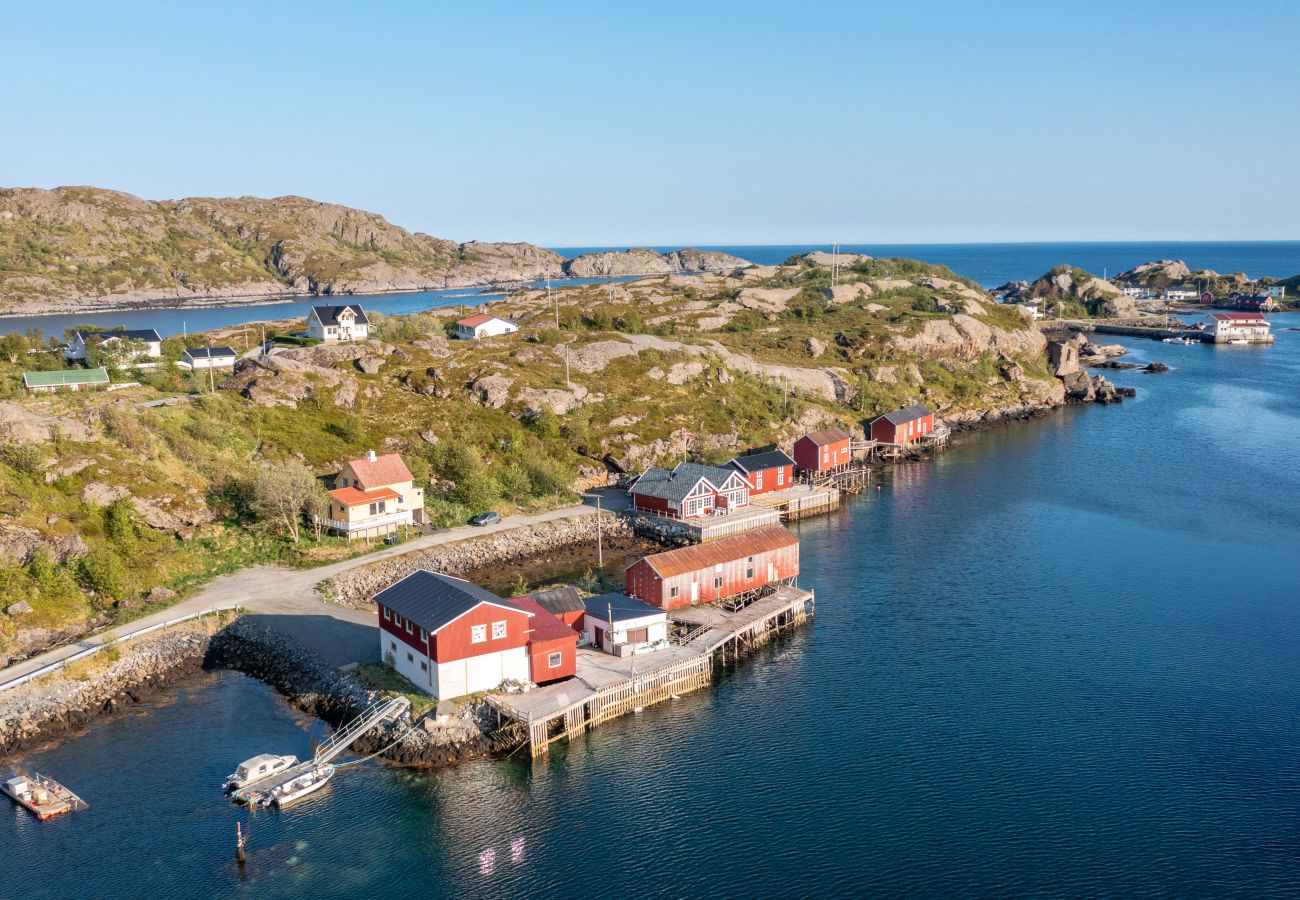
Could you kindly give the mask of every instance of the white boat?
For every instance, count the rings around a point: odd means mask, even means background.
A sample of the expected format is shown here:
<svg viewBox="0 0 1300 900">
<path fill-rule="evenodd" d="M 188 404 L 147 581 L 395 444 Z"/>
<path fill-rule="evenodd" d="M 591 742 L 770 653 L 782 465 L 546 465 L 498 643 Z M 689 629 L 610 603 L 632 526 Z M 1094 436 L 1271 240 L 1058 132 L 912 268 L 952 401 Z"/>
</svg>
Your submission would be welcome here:
<svg viewBox="0 0 1300 900">
<path fill-rule="evenodd" d="M 225 792 L 231 792 L 263 780 L 298 763 L 297 757 L 292 755 L 261 754 L 244 761 L 238 766 L 235 772 L 227 776 L 224 783 Z"/>
<path fill-rule="evenodd" d="M 334 775 L 335 767 L 329 764 L 323 764 L 312 769 L 303 775 L 272 789 L 264 801 L 279 808 L 283 808 L 307 796 L 324 787 Z"/>
<path fill-rule="evenodd" d="M 1230 339 L 1227 343 L 1231 345 L 1245 345 L 1249 342 L 1247 340 L 1238 338 L 1239 339 Z"/>
</svg>

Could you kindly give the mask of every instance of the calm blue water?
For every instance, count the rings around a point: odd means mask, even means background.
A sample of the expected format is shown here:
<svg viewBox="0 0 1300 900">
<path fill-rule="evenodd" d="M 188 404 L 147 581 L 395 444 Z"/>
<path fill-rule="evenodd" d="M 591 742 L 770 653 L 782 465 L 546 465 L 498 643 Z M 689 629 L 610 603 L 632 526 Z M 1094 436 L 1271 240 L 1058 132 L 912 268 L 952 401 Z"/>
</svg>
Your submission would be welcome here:
<svg viewBox="0 0 1300 900">
<path fill-rule="evenodd" d="M 920 259 L 946 266 L 990 288 L 1012 280 L 1033 280 L 1057 264 L 1067 262 L 1100 274 L 1114 275 L 1141 262 L 1163 258 L 1182 258 L 1193 268 L 1209 268 L 1224 272 L 1244 271 L 1253 277 L 1287 277 L 1300 272 L 1300 241 L 1283 242 L 1167 243 L 1106 243 L 842 245 L 842 251 Z M 64 330 L 85 324 L 134 328 L 154 327 L 164 336 L 242 324 L 305 316 L 311 305 L 333 301 L 321 299 L 228 307 L 144 310 L 123 312 L 0 318 L 0 334 L 36 327 L 48 335 L 63 336 Z M 404 314 L 453 305 L 485 303 L 504 295 L 464 289 L 348 297 L 372 311 L 388 314 Z M 710 246 L 760 264 L 776 264 L 794 254 L 829 247 L 812 245 Z M 568 258 L 590 251 L 623 248 L 555 248 Z M 555 284 L 588 284 L 602 279 L 572 279 Z"/>
<path fill-rule="evenodd" d="M 831 516 L 800 523 L 805 584 L 818 592 L 817 622 L 718 678 L 711 689 L 609 724 L 543 762 L 482 761 L 421 776 L 372 764 L 340 774 L 323 795 L 286 814 L 258 814 L 245 876 L 231 862 L 236 812 L 216 792 L 220 776 L 255 751 L 305 752 L 320 726 L 298 719 L 263 685 L 229 674 L 145 714 L 97 724 L 84 736 L 22 760 L 83 792 L 92 809 L 45 824 L 0 807 L 0 896 L 301 897 L 1057 896 L 1290 897 L 1300 895 L 1300 530 L 1295 502 L 1300 493 L 1300 342 L 1300 314 L 1277 315 L 1275 347 L 1175 347 L 1133 340 L 1134 357 L 1173 365 L 1165 376 L 1114 375 L 1141 393 L 1123 406 L 1065 409 L 1042 420 L 966 438 L 940 459 L 885 472 L 875 490 Z"/>
</svg>

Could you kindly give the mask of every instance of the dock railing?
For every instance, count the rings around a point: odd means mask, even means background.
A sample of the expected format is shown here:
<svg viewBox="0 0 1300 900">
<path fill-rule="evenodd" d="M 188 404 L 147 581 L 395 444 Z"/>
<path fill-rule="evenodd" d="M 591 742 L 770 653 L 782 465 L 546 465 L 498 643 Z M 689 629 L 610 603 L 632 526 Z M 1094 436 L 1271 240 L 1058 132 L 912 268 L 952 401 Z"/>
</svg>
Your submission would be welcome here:
<svg viewBox="0 0 1300 900">
<path fill-rule="evenodd" d="M 0 683 L 0 692 L 13 688 L 53 673 L 73 663 L 94 655 L 108 646 L 118 644 L 182 623 L 207 616 L 244 609 L 240 604 L 228 604 L 213 607 L 150 625 L 125 634 L 103 635 L 105 639 L 94 645 L 25 674 Z M 0 670 L 0 678 L 4 678 L 4 673 Z"/>
</svg>

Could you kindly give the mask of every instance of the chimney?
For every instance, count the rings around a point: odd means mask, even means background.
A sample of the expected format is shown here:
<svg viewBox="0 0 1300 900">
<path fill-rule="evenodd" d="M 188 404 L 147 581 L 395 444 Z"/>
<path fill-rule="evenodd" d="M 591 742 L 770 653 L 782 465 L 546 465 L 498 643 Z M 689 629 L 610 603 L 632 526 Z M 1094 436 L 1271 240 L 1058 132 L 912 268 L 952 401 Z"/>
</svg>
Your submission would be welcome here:
<svg viewBox="0 0 1300 900">
<path fill-rule="evenodd" d="M 377 456 L 374 450 L 367 450 L 366 457 L 369 462 L 373 463 L 377 461 Z"/>
</svg>

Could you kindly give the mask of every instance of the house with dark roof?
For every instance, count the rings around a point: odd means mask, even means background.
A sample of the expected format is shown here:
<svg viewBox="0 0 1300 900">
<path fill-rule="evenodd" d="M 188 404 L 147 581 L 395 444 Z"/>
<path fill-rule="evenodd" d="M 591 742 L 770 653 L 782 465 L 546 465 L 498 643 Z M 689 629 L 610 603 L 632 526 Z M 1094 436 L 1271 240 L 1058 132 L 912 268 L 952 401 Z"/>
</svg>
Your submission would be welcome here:
<svg viewBox="0 0 1300 900">
<path fill-rule="evenodd" d="M 510 599 L 511 605 L 531 614 L 528 648 L 531 680 L 539 686 L 576 675 L 576 649 L 580 633 L 549 612 L 539 603 L 528 595 Z"/>
<path fill-rule="evenodd" d="M 177 361 L 178 367 L 195 371 L 213 369 L 232 369 L 238 358 L 236 351 L 228 347 L 203 347 L 186 349 Z"/>
<path fill-rule="evenodd" d="M 517 332 L 518 324 L 485 312 L 480 312 L 461 319 L 456 322 L 456 338 L 463 340 L 475 340 Z"/>
<path fill-rule="evenodd" d="M 649 555 L 633 563 L 626 570 L 625 580 L 628 595 L 668 611 L 696 604 L 719 601 L 762 588 L 767 585 L 795 579 L 799 572 L 799 542 L 796 536 L 782 526 L 774 526 Z"/>
<path fill-rule="evenodd" d="M 156 330 L 151 329 L 119 329 L 107 331 L 78 331 L 74 333 L 64 349 L 66 360 L 86 360 L 91 354 L 110 355 L 120 357 L 112 361 L 122 365 L 134 363 L 140 360 L 161 358 L 161 337 Z"/>
<path fill-rule="evenodd" d="M 797 439 L 793 446 L 793 457 L 800 472 L 816 473 L 833 472 L 851 464 L 851 436 L 840 428 L 828 428 L 806 434 Z"/>
<path fill-rule="evenodd" d="M 910 443 L 934 432 L 934 411 L 924 404 L 913 404 L 880 416 L 873 420 L 870 425 L 870 432 L 872 439 L 882 443 L 903 445 Z"/>
<path fill-rule="evenodd" d="M 503 681 L 529 682 L 531 674 L 528 649 L 535 613 L 519 607 L 463 579 L 420 569 L 374 595 L 380 627 L 381 658 L 411 683 L 442 700 L 498 688 Z"/>
<path fill-rule="evenodd" d="M 364 310 L 358 303 L 341 306 L 313 306 L 307 317 L 307 336 L 328 343 L 368 340 L 370 323 Z"/>
<path fill-rule="evenodd" d="M 567 585 L 551 589 L 532 592 L 526 596 L 575 630 L 581 631 L 581 621 L 585 607 L 576 588 Z"/>
<path fill-rule="evenodd" d="M 779 449 L 751 453 L 735 457 L 726 464 L 740 473 L 749 486 L 751 496 L 786 488 L 792 484 L 795 462 L 793 458 Z"/>
<path fill-rule="evenodd" d="M 671 470 L 652 468 L 645 471 L 629 488 L 635 509 L 671 518 L 691 519 L 714 515 L 722 515 L 749 505 L 750 487 L 740 473 L 733 468 L 682 462 Z"/>
<path fill-rule="evenodd" d="M 607 653 L 622 656 L 668 641 L 668 624 L 666 612 L 623 593 L 606 593 L 583 599 L 586 610 L 583 621 L 584 635 L 593 646 Z"/>
<path fill-rule="evenodd" d="M 352 539 L 377 537 L 396 532 L 403 527 L 425 523 L 424 489 L 414 485 L 414 477 L 400 455 L 395 453 L 380 456 L 369 450 L 364 458 L 348 461 L 334 478 L 334 488 L 328 491 L 331 501 L 321 524 L 332 532 Z"/>
</svg>

